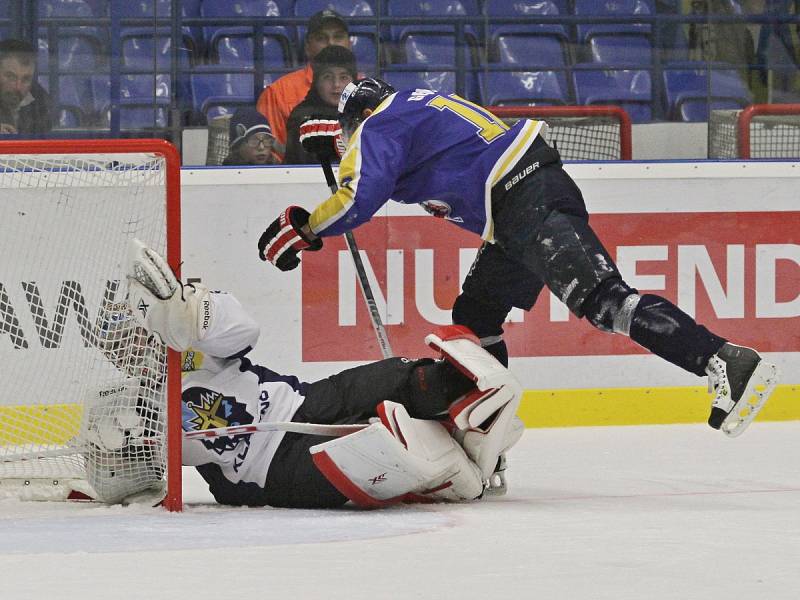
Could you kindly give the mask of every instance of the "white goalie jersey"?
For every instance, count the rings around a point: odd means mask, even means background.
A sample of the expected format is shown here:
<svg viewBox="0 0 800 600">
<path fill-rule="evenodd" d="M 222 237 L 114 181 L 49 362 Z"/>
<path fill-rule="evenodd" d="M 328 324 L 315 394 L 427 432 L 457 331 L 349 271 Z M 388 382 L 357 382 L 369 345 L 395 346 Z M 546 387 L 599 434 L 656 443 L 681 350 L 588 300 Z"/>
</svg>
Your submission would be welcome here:
<svg viewBox="0 0 800 600">
<path fill-rule="evenodd" d="M 210 325 L 203 338 L 183 353 L 182 410 L 183 431 L 194 431 L 262 422 L 290 421 L 303 401 L 305 385 L 294 376 L 282 376 L 264 367 L 252 365 L 245 355 L 256 343 L 260 331 L 258 326 L 231 294 L 210 291 L 202 309 L 210 311 Z M 233 483 L 251 482 L 263 487 L 270 464 L 285 431 L 183 441 L 183 464 L 193 466 L 214 463 L 220 466 L 225 477 Z"/>
</svg>

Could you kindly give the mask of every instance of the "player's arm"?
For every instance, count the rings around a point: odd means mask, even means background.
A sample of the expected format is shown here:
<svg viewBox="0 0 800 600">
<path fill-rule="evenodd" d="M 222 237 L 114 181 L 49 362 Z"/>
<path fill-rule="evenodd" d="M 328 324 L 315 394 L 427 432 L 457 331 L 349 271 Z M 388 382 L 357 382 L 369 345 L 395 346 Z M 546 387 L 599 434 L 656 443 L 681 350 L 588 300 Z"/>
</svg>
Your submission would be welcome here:
<svg viewBox="0 0 800 600">
<path fill-rule="evenodd" d="M 322 246 L 321 238 L 345 233 L 368 221 L 390 197 L 405 164 L 408 128 L 397 122 L 386 119 L 377 120 L 377 115 L 365 122 L 353 137 L 341 161 L 339 171 L 339 189 L 310 213 L 297 206 L 288 207 L 268 228 L 259 240 L 259 255 L 262 260 L 271 262 L 282 270 L 293 270 L 299 263 L 299 252 L 306 250 L 319 250 Z"/>
</svg>

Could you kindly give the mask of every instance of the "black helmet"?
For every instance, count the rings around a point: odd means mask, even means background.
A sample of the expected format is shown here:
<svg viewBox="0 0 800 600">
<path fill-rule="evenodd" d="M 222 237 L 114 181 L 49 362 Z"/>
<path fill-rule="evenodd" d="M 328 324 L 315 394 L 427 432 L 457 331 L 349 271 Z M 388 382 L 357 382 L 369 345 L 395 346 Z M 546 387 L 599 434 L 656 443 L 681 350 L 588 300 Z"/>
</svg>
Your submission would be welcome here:
<svg viewBox="0 0 800 600">
<path fill-rule="evenodd" d="M 374 109 L 385 99 L 397 91 L 391 85 L 380 79 L 368 77 L 354 81 L 346 86 L 341 95 L 338 108 L 340 121 L 345 142 L 346 143 L 363 120 L 363 110 L 368 109 Z"/>
</svg>

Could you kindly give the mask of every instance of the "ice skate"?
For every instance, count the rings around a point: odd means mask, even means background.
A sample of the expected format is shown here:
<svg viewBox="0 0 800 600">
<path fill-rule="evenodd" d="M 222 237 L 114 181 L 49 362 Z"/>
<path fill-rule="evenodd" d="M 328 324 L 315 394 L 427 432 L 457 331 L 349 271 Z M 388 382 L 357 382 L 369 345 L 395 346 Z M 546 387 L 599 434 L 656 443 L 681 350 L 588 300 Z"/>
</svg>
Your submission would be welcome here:
<svg viewBox="0 0 800 600">
<path fill-rule="evenodd" d="M 706 368 L 709 378 L 709 390 L 716 393 L 708 422 L 713 429 L 720 429 L 727 435 L 733 437 L 740 435 L 755 418 L 776 386 L 779 374 L 776 365 L 763 361 L 758 353 L 751 348 L 725 343 L 719 351 L 711 357 Z"/>
</svg>

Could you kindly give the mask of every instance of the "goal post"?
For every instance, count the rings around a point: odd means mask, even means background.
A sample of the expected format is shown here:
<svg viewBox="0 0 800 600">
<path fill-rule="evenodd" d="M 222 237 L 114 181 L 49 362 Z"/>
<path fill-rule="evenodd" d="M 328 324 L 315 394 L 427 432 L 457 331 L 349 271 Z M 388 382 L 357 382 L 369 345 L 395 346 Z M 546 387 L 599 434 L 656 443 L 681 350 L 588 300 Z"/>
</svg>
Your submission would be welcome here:
<svg viewBox="0 0 800 600">
<path fill-rule="evenodd" d="M 800 158 L 800 104 L 754 104 L 740 110 L 715 110 L 711 112 L 708 125 L 708 157 L 714 159 L 757 159 Z"/>
<path fill-rule="evenodd" d="M 521 118 L 544 120 L 548 123 L 550 142 L 555 144 L 563 160 L 632 160 L 631 121 L 626 111 L 619 106 L 490 106 L 486 108 L 497 116 L 510 121 Z"/>
<path fill-rule="evenodd" d="M 180 356 L 136 324 L 126 300 L 126 258 L 129 239 L 137 237 L 165 256 L 177 274 L 180 264 L 180 157 L 175 147 L 163 140 L 131 139 L 1 141 L 0 149 L 0 370 L 0 494 L 35 499 L 90 498 L 111 503 L 141 497 L 163 498 L 162 507 L 181 511 L 181 409 Z"/>
</svg>

